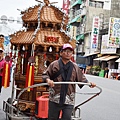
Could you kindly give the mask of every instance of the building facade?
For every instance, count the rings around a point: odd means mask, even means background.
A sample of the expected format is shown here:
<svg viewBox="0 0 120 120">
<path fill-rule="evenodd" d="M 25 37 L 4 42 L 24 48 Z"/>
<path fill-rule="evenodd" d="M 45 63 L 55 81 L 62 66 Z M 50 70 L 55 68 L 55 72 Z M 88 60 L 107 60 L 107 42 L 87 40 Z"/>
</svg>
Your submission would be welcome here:
<svg viewBox="0 0 120 120">
<path fill-rule="evenodd" d="M 109 46 L 110 40 L 109 42 L 110 34 L 111 34 L 110 31 L 111 26 L 110 25 L 110 18 L 114 19 L 114 22 L 118 17 L 117 28 L 119 27 L 119 22 L 120 14 L 118 14 L 120 9 L 120 4 L 118 0 L 107 0 L 109 1 L 103 0 L 71 0 L 70 5 L 70 27 L 71 25 L 70 33 L 74 38 L 77 42 L 77 57 L 76 62 L 81 66 L 96 65 L 103 64 L 100 66 L 104 69 L 106 67 L 112 68 L 110 67 L 113 65 L 114 65 L 113 69 L 118 68 L 119 65 L 116 64 L 120 64 L 115 62 L 119 57 L 118 52 L 119 54 L 119 42 L 120 44 L 119 35 L 119 31 L 116 31 L 117 38 L 117 42 L 118 46 L 116 47 Z M 105 60 L 103 59 L 97 59 L 96 61 L 96 57 L 103 57 L 103 56 L 108 59 Z"/>
</svg>

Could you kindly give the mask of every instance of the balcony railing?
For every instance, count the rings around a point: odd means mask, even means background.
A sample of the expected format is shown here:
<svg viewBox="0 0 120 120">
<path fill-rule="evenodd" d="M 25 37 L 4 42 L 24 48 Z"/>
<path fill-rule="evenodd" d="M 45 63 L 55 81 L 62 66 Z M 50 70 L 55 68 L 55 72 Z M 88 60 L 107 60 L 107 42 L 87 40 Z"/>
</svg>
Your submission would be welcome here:
<svg viewBox="0 0 120 120">
<path fill-rule="evenodd" d="M 73 13 L 72 19 L 73 19 L 79 15 L 82 16 L 82 15 L 86 15 L 86 10 L 87 12 L 86 8 L 81 9 L 77 10 L 74 12 Z"/>
<path fill-rule="evenodd" d="M 77 27 L 76 35 L 79 35 L 84 33 L 85 28 L 82 26 L 81 27 Z"/>
</svg>

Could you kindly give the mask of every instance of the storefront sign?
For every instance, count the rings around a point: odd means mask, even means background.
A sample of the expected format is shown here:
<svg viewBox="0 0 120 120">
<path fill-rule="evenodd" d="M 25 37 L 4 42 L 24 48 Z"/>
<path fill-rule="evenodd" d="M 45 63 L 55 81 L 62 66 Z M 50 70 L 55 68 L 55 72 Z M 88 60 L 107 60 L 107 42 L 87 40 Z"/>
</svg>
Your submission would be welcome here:
<svg viewBox="0 0 120 120">
<path fill-rule="evenodd" d="M 99 21 L 99 17 L 97 16 L 96 15 L 93 19 L 93 23 L 91 37 L 91 48 L 92 48 L 96 49 L 98 45 L 98 40 L 99 30 L 99 26 L 100 22 Z"/>
<path fill-rule="evenodd" d="M 108 46 L 111 47 L 115 47 L 115 48 L 119 47 L 120 41 L 120 18 L 116 18 L 112 17 L 110 19 L 109 25 L 109 29 L 108 33 L 109 37 Z"/>
<path fill-rule="evenodd" d="M 116 48 L 111 47 L 107 46 L 108 40 L 108 34 L 104 35 L 102 35 L 101 49 L 101 54 L 115 54 L 116 52 Z"/>
<path fill-rule="evenodd" d="M 68 13 L 70 2 L 69 0 L 63 0 L 63 10 L 64 10 L 67 15 Z"/>
</svg>

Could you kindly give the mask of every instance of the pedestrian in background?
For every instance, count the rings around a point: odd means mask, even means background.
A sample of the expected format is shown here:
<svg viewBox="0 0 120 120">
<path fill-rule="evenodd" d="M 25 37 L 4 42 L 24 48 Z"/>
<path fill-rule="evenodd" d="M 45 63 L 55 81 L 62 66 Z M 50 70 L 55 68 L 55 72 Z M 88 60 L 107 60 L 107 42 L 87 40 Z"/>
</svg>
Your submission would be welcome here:
<svg viewBox="0 0 120 120">
<path fill-rule="evenodd" d="M 62 109 L 62 120 L 71 120 L 71 117 L 74 105 L 75 99 L 75 85 L 71 84 L 67 85 L 69 84 L 54 85 L 54 82 L 81 82 L 88 83 L 88 81 L 82 72 L 82 70 L 78 67 L 76 63 L 72 62 L 71 59 L 73 55 L 74 50 L 72 46 L 70 44 L 66 43 L 67 44 L 64 44 L 60 52 L 60 57 L 59 59 L 54 61 L 48 66 L 47 70 L 43 73 L 42 77 L 44 82 L 47 82 L 50 87 L 49 92 L 49 105 L 48 120 L 58 120 L 59 118 L 60 112 Z M 96 86 L 94 83 L 93 84 L 92 82 L 90 87 L 92 88 Z M 82 86 L 84 85 L 79 85 L 80 88 L 84 87 Z"/>
<path fill-rule="evenodd" d="M 3 57 L 4 56 L 4 52 L 2 48 L 0 48 L 0 95 L 1 93 L 2 85 L 2 81 L 3 71 L 5 60 Z"/>
</svg>

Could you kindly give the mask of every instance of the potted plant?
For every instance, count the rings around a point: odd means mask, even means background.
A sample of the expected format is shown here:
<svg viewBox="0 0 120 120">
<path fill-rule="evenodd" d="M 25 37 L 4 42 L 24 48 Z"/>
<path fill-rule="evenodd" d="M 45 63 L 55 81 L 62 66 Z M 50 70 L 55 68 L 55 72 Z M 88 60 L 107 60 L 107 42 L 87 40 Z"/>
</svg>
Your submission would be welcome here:
<svg viewBox="0 0 120 120">
<path fill-rule="evenodd" d="M 101 70 L 100 66 L 92 66 L 91 71 L 92 74 L 98 76 L 100 71 L 101 71 Z"/>
</svg>

